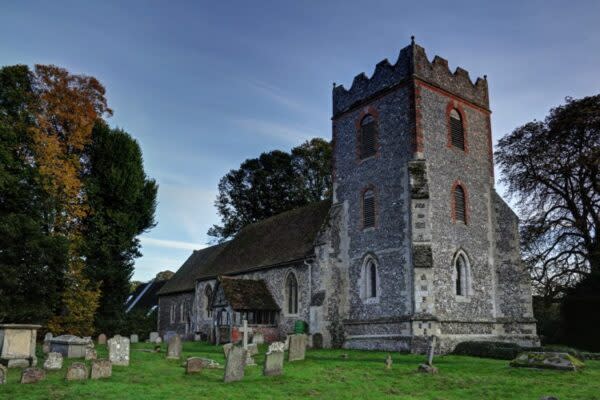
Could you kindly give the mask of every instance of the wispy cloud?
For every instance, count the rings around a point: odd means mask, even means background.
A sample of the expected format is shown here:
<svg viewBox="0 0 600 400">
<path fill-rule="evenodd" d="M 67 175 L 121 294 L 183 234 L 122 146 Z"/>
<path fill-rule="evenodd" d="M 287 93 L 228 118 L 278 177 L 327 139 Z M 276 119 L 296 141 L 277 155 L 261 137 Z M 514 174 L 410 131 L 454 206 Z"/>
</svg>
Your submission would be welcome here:
<svg viewBox="0 0 600 400">
<path fill-rule="evenodd" d="M 205 244 L 171 240 L 151 238 L 149 237 L 140 237 L 140 240 L 143 246 L 152 246 L 171 249 L 198 250 L 207 247 Z"/>
<path fill-rule="evenodd" d="M 287 94 L 281 89 L 265 82 L 257 80 L 252 80 L 247 83 L 254 90 L 277 103 L 295 111 L 306 113 L 314 114 L 315 110 L 291 96 Z"/>
<path fill-rule="evenodd" d="M 236 119 L 235 123 L 246 132 L 250 134 L 256 134 L 278 140 L 290 144 L 298 144 L 319 135 L 310 130 L 267 120 L 263 120 L 250 118 L 244 118 L 240 119 Z"/>
</svg>

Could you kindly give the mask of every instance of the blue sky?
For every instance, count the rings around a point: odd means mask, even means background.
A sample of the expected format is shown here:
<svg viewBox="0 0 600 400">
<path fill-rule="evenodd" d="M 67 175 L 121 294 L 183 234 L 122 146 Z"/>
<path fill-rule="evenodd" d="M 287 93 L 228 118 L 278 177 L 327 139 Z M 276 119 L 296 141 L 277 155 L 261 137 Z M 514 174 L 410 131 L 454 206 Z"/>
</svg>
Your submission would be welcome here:
<svg viewBox="0 0 600 400">
<path fill-rule="evenodd" d="M 213 205 L 219 178 L 246 159 L 269 149 L 288 149 L 315 135 L 330 139 L 331 84 L 335 82 L 349 87 L 354 76 L 363 71 L 371 75 L 377 62 L 387 57 L 395 63 L 399 50 L 408 44 L 413 34 L 431 59 L 437 54 L 448 59 L 451 69 L 461 66 L 470 72 L 472 79 L 487 74 L 490 88 L 494 140 L 531 119 L 543 119 L 549 108 L 562 102 L 565 96 L 582 97 L 600 92 L 600 1 L 411 2 L 395 1 L 231 1 L 213 2 L 191 1 L 0 1 L 0 65 L 25 64 L 56 64 L 74 72 L 96 76 L 106 87 L 109 104 L 115 115 L 108 122 L 131 133 L 142 145 L 147 173 L 159 182 L 158 226 L 142 237 L 143 257 L 137 260 L 134 279 L 147 280 L 163 269 L 176 270 L 194 248 L 201 248 L 208 240 L 206 230 L 219 220 Z"/>
</svg>

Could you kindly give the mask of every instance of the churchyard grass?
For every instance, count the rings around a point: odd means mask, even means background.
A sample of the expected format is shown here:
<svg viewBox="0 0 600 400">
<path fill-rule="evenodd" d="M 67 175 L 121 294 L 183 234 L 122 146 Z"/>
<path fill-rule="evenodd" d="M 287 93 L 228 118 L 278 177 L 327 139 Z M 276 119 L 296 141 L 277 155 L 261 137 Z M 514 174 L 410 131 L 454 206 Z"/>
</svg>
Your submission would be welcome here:
<svg viewBox="0 0 600 400">
<path fill-rule="evenodd" d="M 393 365 L 391 370 L 386 370 L 384 363 L 387 353 L 344 350 L 307 350 L 306 360 L 284 364 L 284 376 L 262 377 L 262 366 L 267 345 L 260 346 L 260 353 L 256 358 L 258 366 L 246 368 L 244 381 L 224 384 L 222 369 L 205 370 L 198 374 L 186 375 L 183 363 L 188 356 L 209 357 L 224 365 L 223 348 L 203 343 L 184 342 L 182 360 L 168 360 L 165 356 L 166 344 L 162 343 L 162 353 L 148 353 L 155 345 L 142 343 L 132 344 L 130 367 L 114 366 L 112 378 L 96 381 L 65 381 L 66 368 L 72 363 L 84 361 L 66 359 L 61 371 L 48 371 L 46 380 L 37 384 L 23 385 L 19 383 L 21 369 L 9 369 L 7 385 L 0 385 L 0 399 L 45 399 L 256 399 L 308 398 L 345 399 L 385 399 L 389 398 L 408 399 L 519 399 L 536 400 L 544 396 L 553 395 L 560 399 L 600 399 L 600 361 L 586 361 L 587 367 L 580 372 L 560 372 L 544 370 L 511 369 L 506 361 L 459 356 L 434 357 L 434 363 L 441 371 L 436 375 L 416 373 L 417 366 L 425 360 L 425 356 L 392 353 Z M 98 345 L 98 358 L 107 358 L 106 346 Z M 39 347 L 38 354 L 41 367 L 44 357 Z"/>
</svg>

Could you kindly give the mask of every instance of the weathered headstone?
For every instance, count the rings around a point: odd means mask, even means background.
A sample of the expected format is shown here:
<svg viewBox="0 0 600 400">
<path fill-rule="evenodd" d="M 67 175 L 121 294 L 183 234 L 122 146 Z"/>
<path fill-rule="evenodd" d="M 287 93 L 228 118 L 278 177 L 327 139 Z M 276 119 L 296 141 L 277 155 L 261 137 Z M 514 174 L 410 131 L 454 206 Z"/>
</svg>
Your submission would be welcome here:
<svg viewBox="0 0 600 400">
<path fill-rule="evenodd" d="M 388 354 L 385 361 L 385 369 L 389 370 L 393 368 L 392 367 L 393 362 L 392 358 L 390 354 Z"/>
<path fill-rule="evenodd" d="M 5 384 L 6 384 L 7 376 L 7 369 L 4 365 L 0 364 L 0 385 Z"/>
<path fill-rule="evenodd" d="M 86 380 L 88 376 L 88 373 L 86 365 L 82 363 L 77 362 L 70 365 L 67 370 L 66 379 L 67 381 Z"/>
<path fill-rule="evenodd" d="M 159 336 L 158 332 L 150 332 L 149 336 L 149 340 L 151 343 L 155 343 L 157 338 L 159 337 Z"/>
<path fill-rule="evenodd" d="M 107 341 L 107 336 L 105 334 L 101 333 L 98 337 L 97 342 L 100 345 L 106 345 Z"/>
<path fill-rule="evenodd" d="M 159 335 L 154 341 L 155 344 L 161 344 L 163 340 L 162 339 Z"/>
<path fill-rule="evenodd" d="M 137 343 L 139 342 L 139 338 L 137 334 L 131 334 L 130 337 L 130 343 Z"/>
<path fill-rule="evenodd" d="M 44 341 L 48 341 L 52 339 L 53 338 L 53 334 L 51 332 L 47 332 L 44 337 Z"/>
<path fill-rule="evenodd" d="M 263 375 L 268 376 L 274 376 L 283 374 L 284 352 L 284 342 L 273 342 L 269 347 L 268 351 L 265 356 L 265 362 L 263 370 Z"/>
<path fill-rule="evenodd" d="M 42 349 L 45 354 L 49 353 L 50 351 L 50 341 L 53 337 L 53 335 L 51 332 L 47 332 L 45 335 Z"/>
<path fill-rule="evenodd" d="M 204 367 L 204 364 L 202 359 L 198 357 L 191 357 L 186 360 L 186 373 L 188 374 L 192 374 L 201 372 Z"/>
<path fill-rule="evenodd" d="M 97 359 L 97 352 L 96 350 L 91 348 L 87 348 L 86 351 L 85 355 L 85 359 L 86 361 L 93 360 Z"/>
<path fill-rule="evenodd" d="M 252 344 L 248 344 L 247 349 L 249 354 L 252 356 L 259 354 L 258 347 L 256 343 L 250 343 Z"/>
<path fill-rule="evenodd" d="M 22 372 L 21 379 L 21 383 L 24 384 L 36 383 L 46 378 L 46 374 L 44 370 L 33 367 L 25 368 Z"/>
<path fill-rule="evenodd" d="M 225 365 L 224 382 L 230 382 L 242 380 L 244 376 L 244 370 L 245 364 L 247 357 L 247 350 L 243 348 L 239 347 L 233 347 L 229 353 Z"/>
<path fill-rule="evenodd" d="M 320 333 L 316 333 L 312 335 L 313 348 L 316 349 L 322 349 L 323 347 L 323 335 Z"/>
<path fill-rule="evenodd" d="M 112 373 L 112 364 L 109 360 L 105 359 L 100 359 L 96 360 L 93 360 L 91 364 L 91 370 L 90 379 L 100 379 L 107 378 L 111 377 Z"/>
<path fill-rule="evenodd" d="M 55 352 L 49 352 L 46 359 L 43 365 L 44 369 L 49 370 L 59 370 L 62 368 L 63 364 L 63 358 L 62 354 Z"/>
<path fill-rule="evenodd" d="M 182 348 L 182 344 L 180 336 L 176 334 L 169 339 L 167 353 L 167 358 L 172 359 L 179 359 L 181 356 Z"/>
<path fill-rule="evenodd" d="M 305 360 L 305 355 L 307 340 L 306 334 L 295 334 L 290 336 L 290 340 L 288 356 L 288 361 L 292 362 L 293 361 Z"/>
<path fill-rule="evenodd" d="M 222 346 L 225 358 L 227 358 L 229 353 L 234 346 L 232 343 L 227 343 Z"/>
<path fill-rule="evenodd" d="M 252 343 L 254 344 L 258 344 L 256 345 L 264 344 L 264 337 L 262 333 L 261 332 L 257 332 L 253 334 Z"/>
<path fill-rule="evenodd" d="M 109 359 L 112 365 L 125 366 L 129 366 L 130 354 L 130 343 L 128 338 L 121 337 L 120 335 L 117 335 L 112 338 L 108 340 Z"/>
</svg>

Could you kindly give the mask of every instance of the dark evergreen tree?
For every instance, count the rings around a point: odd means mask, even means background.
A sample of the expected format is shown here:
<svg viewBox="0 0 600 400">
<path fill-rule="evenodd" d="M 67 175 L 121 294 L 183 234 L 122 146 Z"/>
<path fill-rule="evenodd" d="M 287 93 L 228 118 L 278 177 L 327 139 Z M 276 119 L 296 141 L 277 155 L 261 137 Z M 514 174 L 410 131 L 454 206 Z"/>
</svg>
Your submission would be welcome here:
<svg viewBox="0 0 600 400">
<path fill-rule="evenodd" d="M 91 211 L 84 224 L 84 252 L 86 260 L 86 275 L 93 281 L 99 283 L 102 293 L 96 319 L 96 329 L 109 334 L 117 332 L 125 322 L 124 303 L 130 291 L 130 281 L 133 271 L 135 258 L 140 256 L 140 244 L 137 236 L 155 226 L 155 217 L 157 184 L 146 176 L 143 165 L 142 153 L 138 143 L 125 131 L 118 129 L 111 129 L 104 121 L 98 121 L 93 130 L 92 143 L 87 152 L 89 156 L 89 167 L 84 182 Z"/>
<path fill-rule="evenodd" d="M 64 238 L 52 235 L 49 229 L 51 200 L 40 183 L 39 174 L 34 161 L 34 145 L 30 130 L 35 124 L 34 112 L 37 100 L 32 88 L 32 74 L 26 66 L 18 65 L 0 69 L 0 277 L 0 322 L 32 322 L 43 323 L 59 309 L 63 278 L 67 263 L 68 243 Z"/>
<path fill-rule="evenodd" d="M 295 148 L 289 153 L 277 150 L 261 154 L 258 158 L 248 159 L 241 164 L 240 168 L 229 172 L 219 181 L 219 193 L 215 203 L 223 225 L 214 225 L 207 233 L 220 241 L 230 238 L 245 226 L 288 210 L 327 198 L 331 195 L 331 162 L 332 152 L 330 143 L 320 139 L 314 139 Z"/>
</svg>

